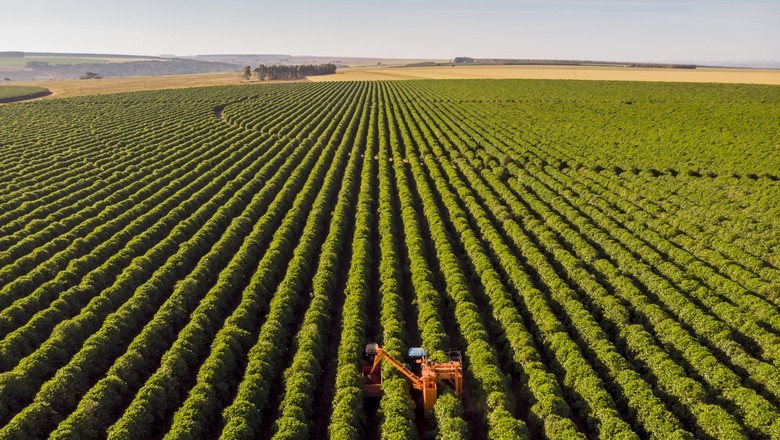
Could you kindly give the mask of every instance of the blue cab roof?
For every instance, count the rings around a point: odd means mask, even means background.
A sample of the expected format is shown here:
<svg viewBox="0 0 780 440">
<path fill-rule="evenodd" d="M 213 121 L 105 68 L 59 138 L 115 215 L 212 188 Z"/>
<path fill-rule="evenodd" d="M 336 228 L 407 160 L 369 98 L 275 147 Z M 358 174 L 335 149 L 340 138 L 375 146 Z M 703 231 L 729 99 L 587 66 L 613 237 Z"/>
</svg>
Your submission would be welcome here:
<svg viewBox="0 0 780 440">
<path fill-rule="evenodd" d="M 408 349 L 408 356 L 411 357 L 420 357 L 427 356 L 427 354 L 423 348 L 419 347 L 413 347 Z"/>
</svg>

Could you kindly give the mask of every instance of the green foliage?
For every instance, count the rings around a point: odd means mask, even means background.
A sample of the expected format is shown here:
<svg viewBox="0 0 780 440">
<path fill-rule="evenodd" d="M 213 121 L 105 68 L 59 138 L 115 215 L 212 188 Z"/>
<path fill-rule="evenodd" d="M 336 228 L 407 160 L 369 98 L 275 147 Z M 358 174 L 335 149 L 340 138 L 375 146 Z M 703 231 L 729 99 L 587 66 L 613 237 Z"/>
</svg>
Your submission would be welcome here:
<svg viewBox="0 0 780 440">
<path fill-rule="evenodd" d="M 438 399 L 434 408 L 435 418 L 437 425 L 437 439 L 444 440 L 454 440 L 467 438 L 469 436 L 467 423 L 462 419 L 462 414 L 463 410 L 461 401 L 453 394 L 448 392 L 441 395 Z"/>
<path fill-rule="evenodd" d="M 775 122 L 780 118 L 780 88 L 770 85 L 671 83 L 635 83 L 623 81 L 597 81 L 516 80 L 512 81 L 453 81 L 428 82 L 420 87 L 422 93 L 429 93 L 447 101 L 466 100 L 460 107 L 477 109 L 491 116 L 481 121 L 483 131 L 499 130 L 502 125 L 522 127 L 523 137 L 514 140 L 518 144 L 546 145 L 589 166 L 612 170 L 615 166 L 624 170 L 652 168 L 656 170 L 671 169 L 681 173 L 694 172 L 776 174 L 780 168 L 780 156 L 776 150 L 765 148 L 780 139 L 780 129 Z"/>
<path fill-rule="evenodd" d="M 9 102 L 20 100 L 29 99 L 33 97 L 40 96 L 49 92 L 47 88 L 28 86 L 18 86 L 0 85 L 0 103 Z"/>
<path fill-rule="evenodd" d="M 309 438 L 316 432 L 335 438 L 467 438 L 474 434 L 497 438 L 780 438 L 780 279 L 778 205 L 778 88 L 767 86 L 544 81 L 421 81 L 417 82 L 304 83 L 160 91 L 54 100 L 0 107 L 0 429 L 2 438 L 213 438 Z M 425 431 L 419 431 L 408 379 L 384 365 L 384 392 L 375 415 L 363 399 L 362 350 L 371 337 L 400 359 L 410 345 L 423 345 L 432 359 L 444 361 L 450 347 L 463 352 L 466 392 L 456 397 L 444 383 Z"/>
</svg>

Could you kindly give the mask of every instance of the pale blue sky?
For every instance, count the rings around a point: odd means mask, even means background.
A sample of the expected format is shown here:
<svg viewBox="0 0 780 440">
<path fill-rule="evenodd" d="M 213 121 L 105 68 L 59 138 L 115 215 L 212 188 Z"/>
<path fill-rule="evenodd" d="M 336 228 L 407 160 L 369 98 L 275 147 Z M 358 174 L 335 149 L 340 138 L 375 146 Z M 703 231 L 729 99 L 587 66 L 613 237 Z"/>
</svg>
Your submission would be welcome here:
<svg viewBox="0 0 780 440">
<path fill-rule="evenodd" d="M 2 0 L 0 7 L 0 50 L 144 54 L 277 53 L 296 55 L 353 56 L 416 58 L 488 57 L 652 61 L 740 61 L 747 60 L 780 61 L 780 0 L 486 0 L 338 0 L 334 1 L 162 0 L 34 0 Z"/>
</svg>

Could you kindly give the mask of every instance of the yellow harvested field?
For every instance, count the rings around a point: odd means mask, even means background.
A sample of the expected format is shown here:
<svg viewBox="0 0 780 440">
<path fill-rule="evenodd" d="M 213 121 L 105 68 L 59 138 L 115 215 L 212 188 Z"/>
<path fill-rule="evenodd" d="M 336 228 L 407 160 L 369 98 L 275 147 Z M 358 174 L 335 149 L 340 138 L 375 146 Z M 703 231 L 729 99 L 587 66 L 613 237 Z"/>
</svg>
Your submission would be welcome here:
<svg viewBox="0 0 780 440">
<path fill-rule="evenodd" d="M 336 74 L 308 77 L 309 81 L 399 80 L 420 79 L 561 79 L 606 80 L 681 82 L 746 83 L 780 85 L 780 70 L 699 68 L 695 70 L 576 66 L 438 66 L 434 67 L 359 68 L 339 70 Z M 240 73 L 207 74 L 107 78 L 95 80 L 44 80 L 14 83 L 14 85 L 26 85 L 44 87 L 52 90 L 53 94 L 40 99 L 49 99 L 75 96 L 162 89 L 245 84 Z"/>
<path fill-rule="evenodd" d="M 762 69 L 730 69 L 720 68 L 674 69 L 585 66 L 436 66 L 431 67 L 378 68 L 364 69 L 347 69 L 339 71 L 335 74 L 308 78 L 312 81 L 390 80 L 411 79 L 563 79 L 686 82 L 739 83 L 772 84 L 780 85 L 780 70 Z"/>
<path fill-rule="evenodd" d="M 242 77 L 240 73 L 218 73 L 216 74 L 174 75 L 166 76 L 130 77 L 116 77 L 93 80 L 81 80 L 77 79 L 65 80 L 45 80 L 14 83 L 14 85 L 28 85 L 49 88 L 54 94 L 42 99 L 47 99 L 76 96 L 149 90 L 180 88 L 220 85 L 237 85 L 242 83 Z M 259 84 L 255 82 L 251 84 Z"/>
</svg>

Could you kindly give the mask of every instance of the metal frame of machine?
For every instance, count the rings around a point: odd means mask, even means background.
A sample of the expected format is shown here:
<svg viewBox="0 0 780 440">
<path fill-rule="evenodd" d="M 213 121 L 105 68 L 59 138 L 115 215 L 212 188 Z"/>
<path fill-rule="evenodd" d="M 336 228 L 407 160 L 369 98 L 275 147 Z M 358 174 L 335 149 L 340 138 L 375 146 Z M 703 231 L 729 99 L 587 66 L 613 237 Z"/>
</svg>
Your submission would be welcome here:
<svg viewBox="0 0 780 440">
<path fill-rule="evenodd" d="M 410 348 L 409 353 L 410 365 L 408 366 L 398 361 L 386 352 L 376 343 L 368 343 L 365 348 L 367 364 L 363 366 L 364 392 L 366 397 L 381 397 L 381 386 L 382 382 L 381 371 L 376 368 L 383 360 L 389 363 L 411 381 L 413 388 L 421 393 L 422 399 L 422 409 L 426 411 L 433 409 L 436 402 L 438 390 L 437 383 L 443 381 L 450 384 L 457 396 L 461 396 L 463 392 L 462 358 L 459 351 L 451 351 L 447 353 L 449 362 L 438 362 L 428 359 L 427 354 L 424 349 L 418 347 Z"/>
</svg>

